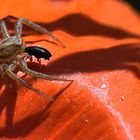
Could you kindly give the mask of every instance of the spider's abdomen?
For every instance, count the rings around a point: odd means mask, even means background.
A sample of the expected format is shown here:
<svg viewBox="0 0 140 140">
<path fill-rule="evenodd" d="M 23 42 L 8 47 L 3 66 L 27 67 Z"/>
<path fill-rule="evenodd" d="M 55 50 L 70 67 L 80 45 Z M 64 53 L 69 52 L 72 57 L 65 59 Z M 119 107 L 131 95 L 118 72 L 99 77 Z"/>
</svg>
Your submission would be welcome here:
<svg viewBox="0 0 140 140">
<path fill-rule="evenodd" d="M 32 55 L 36 57 L 37 59 L 44 58 L 45 60 L 48 59 L 49 60 L 52 55 L 47 49 L 41 47 L 35 46 L 30 46 L 26 48 L 25 47 L 25 52 L 32 56 Z"/>
</svg>

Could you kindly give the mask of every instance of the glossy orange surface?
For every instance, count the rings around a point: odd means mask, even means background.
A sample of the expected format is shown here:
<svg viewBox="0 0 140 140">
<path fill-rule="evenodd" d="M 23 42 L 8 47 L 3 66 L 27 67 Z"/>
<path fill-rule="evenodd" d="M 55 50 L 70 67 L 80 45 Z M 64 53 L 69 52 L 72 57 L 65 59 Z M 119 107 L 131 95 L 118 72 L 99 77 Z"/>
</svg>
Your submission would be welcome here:
<svg viewBox="0 0 140 140">
<path fill-rule="evenodd" d="M 49 103 L 47 99 L 36 94 L 13 81 L 8 81 L 12 88 L 5 84 L 4 80 L 0 78 L 0 113 L 0 138 L 4 140 L 7 139 L 51 140 L 104 140 L 139 140 L 140 134 L 140 108 L 140 79 L 140 69 L 139 65 L 140 61 L 140 56 L 139 52 L 140 46 L 140 19 L 138 14 L 129 6 L 124 1 L 112 0 L 56 0 L 20 0 L 16 1 L 6 0 L 0 3 L 0 16 L 2 18 L 8 15 L 27 18 L 45 27 L 54 34 L 65 44 L 66 48 L 62 48 L 56 42 L 46 35 L 38 34 L 28 28 L 24 28 L 23 38 L 27 44 L 39 45 L 45 47 L 54 55 L 48 63 L 42 60 L 42 66 L 35 62 L 28 63 L 30 68 L 48 74 L 53 74 L 74 80 L 74 83 L 55 81 L 47 81 L 26 76 L 22 77 L 29 82 L 34 86 L 45 92 L 49 95 L 55 95 L 55 101 Z M 13 29 L 9 22 L 10 29 Z M 40 40 L 39 43 L 35 41 Z"/>
</svg>

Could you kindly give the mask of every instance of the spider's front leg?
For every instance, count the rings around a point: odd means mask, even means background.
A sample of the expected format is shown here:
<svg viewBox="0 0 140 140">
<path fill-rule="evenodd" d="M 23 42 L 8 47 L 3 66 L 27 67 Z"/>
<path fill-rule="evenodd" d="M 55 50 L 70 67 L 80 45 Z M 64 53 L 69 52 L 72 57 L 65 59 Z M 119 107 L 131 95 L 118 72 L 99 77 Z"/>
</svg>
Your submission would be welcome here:
<svg viewBox="0 0 140 140">
<path fill-rule="evenodd" d="M 44 96 L 49 98 L 49 101 L 50 100 L 54 100 L 50 97 L 48 97 L 49 96 L 47 94 L 43 92 L 38 89 L 35 88 L 30 84 L 19 77 L 13 72 L 16 68 L 16 63 L 14 62 L 8 66 L 6 70 L 6 74 L 12 79 L 16 81 L 27 88 L 33 91 L 42 96 Z"/>
<path fill-rule="evenodd" d="M 3 38 L 9 38 L 10 36 L 10 35 L 5 24 L 4 20 L 1 20 L 0 23 L 0 27 Z"/>
<path fill-rule="evenodd" d="M 54 35 L 46 29 L 43 27 L 35 23 L 34 23 L 27 19 L 23 18 L 19 18 L 16 23 L 15 26 L 15 34 L 19 37 L 21 37 L 22 29 L 22 27 L 23 23 L 28 26 L 37 31 L 42 33 L 47 34 L 53 39 L 59 43 L 62 47 L 65 47 L 63 43 Z"/>
<path fill-rule="evenodd" d="M 53 76 L 45 74 L 37 72 L 37 71 L 32 70 L 28 68 L 27 64 L 24 59 L 23 57 L 19 57 L 18 59 L 20 67 L 21 67 L 24 72 L 34 77 L 35 77 L 47 80 L 54 81 L 52 80 L 57 81 L 68 81 L 72 82 L 74 80 L 70 80 L 63 78 L 62 78 L 52 75 Z"/>
<path fill-rule="evenodd" d="M 0 67 L 0 72 L 1 76 L 5 79 L 6 73 L 5 72 L 5 68 L 9 66 L 6 64 L 1 64 Z"/>
<path fill-rule="evenodd" d="M 5 81 L 7 85 L 11 88 L 12 88 L 12 85 L 10 84 L 9 83 L 6 76 L 5 69 L 9 66 L 6 64 L 0 64 L 0 73 L 2 77 Z"/>
</svg>

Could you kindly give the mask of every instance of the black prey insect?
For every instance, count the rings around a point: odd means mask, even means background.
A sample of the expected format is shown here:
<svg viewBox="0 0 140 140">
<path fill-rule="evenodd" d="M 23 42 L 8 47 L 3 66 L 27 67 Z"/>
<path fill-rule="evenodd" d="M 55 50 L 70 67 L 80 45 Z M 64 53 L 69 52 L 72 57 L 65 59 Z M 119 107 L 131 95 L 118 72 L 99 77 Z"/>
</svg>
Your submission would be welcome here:
<svg viewBox="0 0 140 140">
<path fill-rule="evenodd" d="M 41 47 L 35 46 L 30 46 L 25 48 L 25 52 L 29 54 L 31 56 L 35 56 L 36 57 L 39 62 L 40 60 L 40 58 L 44 58 L 45 60 L 49 60 L 52 55 L 47 49 Z"/>
<path fill-rule="evenodd" d="M 51 57 L 51 53 L 47 50 L 44 48 L 39 47 L 35 46 L 29 47 L 26 48 L 26 45 L 21 38 L 22 30 L 22 25 L 24 24 L 39 32 L 48 34 L 48 35 L 60 44 L 63 45 L 63 43 L 55 36 L 46 29 L 39 25 L 30 21 L 30 20 L 24 18 L 20 18 L 16 20 L 14 31 L 15 35 L 11 36 L 10 35 L 8 31 L 5 23 L 5 19 L 2 19 L 0 22 L 0 27 L 3 38 L 0 42 L 0 73 L 5 79 L 5 75 L 9 76 L 12 79 L 16 81 L 22 85 L 38 94 L 43 96 L 47 96 L 47 94 L 34 87 L 29 83 L 16 75 L 14 72 L 18 64 L 22 71 L 31 76 L 47 80 L 67 81 L 71 81 L 63 78 L 57 77 L 59 76 L 54 76 L 45 74 L 29 69 L 25 60 L 25 58 L 29 58 L 33 55 L 34 56 L 38 59 L 43 58 L 48 59 Z"/>
</svg>

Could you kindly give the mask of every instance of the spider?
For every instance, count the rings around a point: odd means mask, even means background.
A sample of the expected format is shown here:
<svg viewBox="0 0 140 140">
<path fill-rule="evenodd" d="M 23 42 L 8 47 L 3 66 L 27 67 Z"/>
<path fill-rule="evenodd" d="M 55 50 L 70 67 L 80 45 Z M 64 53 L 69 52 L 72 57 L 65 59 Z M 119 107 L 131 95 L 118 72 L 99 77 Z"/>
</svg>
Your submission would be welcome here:
<svg viewBox="0 0 140 140">
<path fill-rule="evenodd" d="M 29 69 L 25 60 L 25 58 L 31 58 L 31 55 L 34 55 L 35 55 L 31 50 L 31 49 L 32 48 L 26 49 L 26 45 L 21 38 L 22 30 L 22 25 L 24 24 L 32 28 L 33 29 L 42 33 L 46 33 L 52 38 L 64 46 L 58 38 L 51 33 L 46 29 L 39 25 L 30 21 L 30 20 L 23 18 L 18 18 L 15 24 L 14 33 L 16 35 L 10 36 L 5 23 L 5 19 L 2 19 L 0 22 L 0 27 L 3 38 L 0 43 L 0 73 L 4 79 L 6 75 L 17 82 L 29 89 L 42 96 L 44 96 L 48 97 L 49 96 L 45 93 L 34 87 L 29 83 L 16 75 L 14 72 L 15 68 L 16 70 L 17 65 L 19 65 L 23 72 L 24 72 L 29 75 L 34 77 L 43 79 L 48 80 L 69 81 L 71 81 L 63 78 L 56 77 L 58 76 L 53 76 L 45 74 Z M 40 52 L 46 50 L 48 52 L 45 52 L 46 57 L 48 60 L 51 55 L 48 51 L 43 48 L 39 48 L 38 52 L 36 49 L 36 47 L 32 47 L 33 51 L 35 50 L 37 54 L 36 55 L 35 57 L 43 58 L 45 57 L 41 57 L 40 54 L 42 55 L 44 54 Z M 30 55 L 30 50 L 31 52 L 31 54 Z"/>
</svg>

